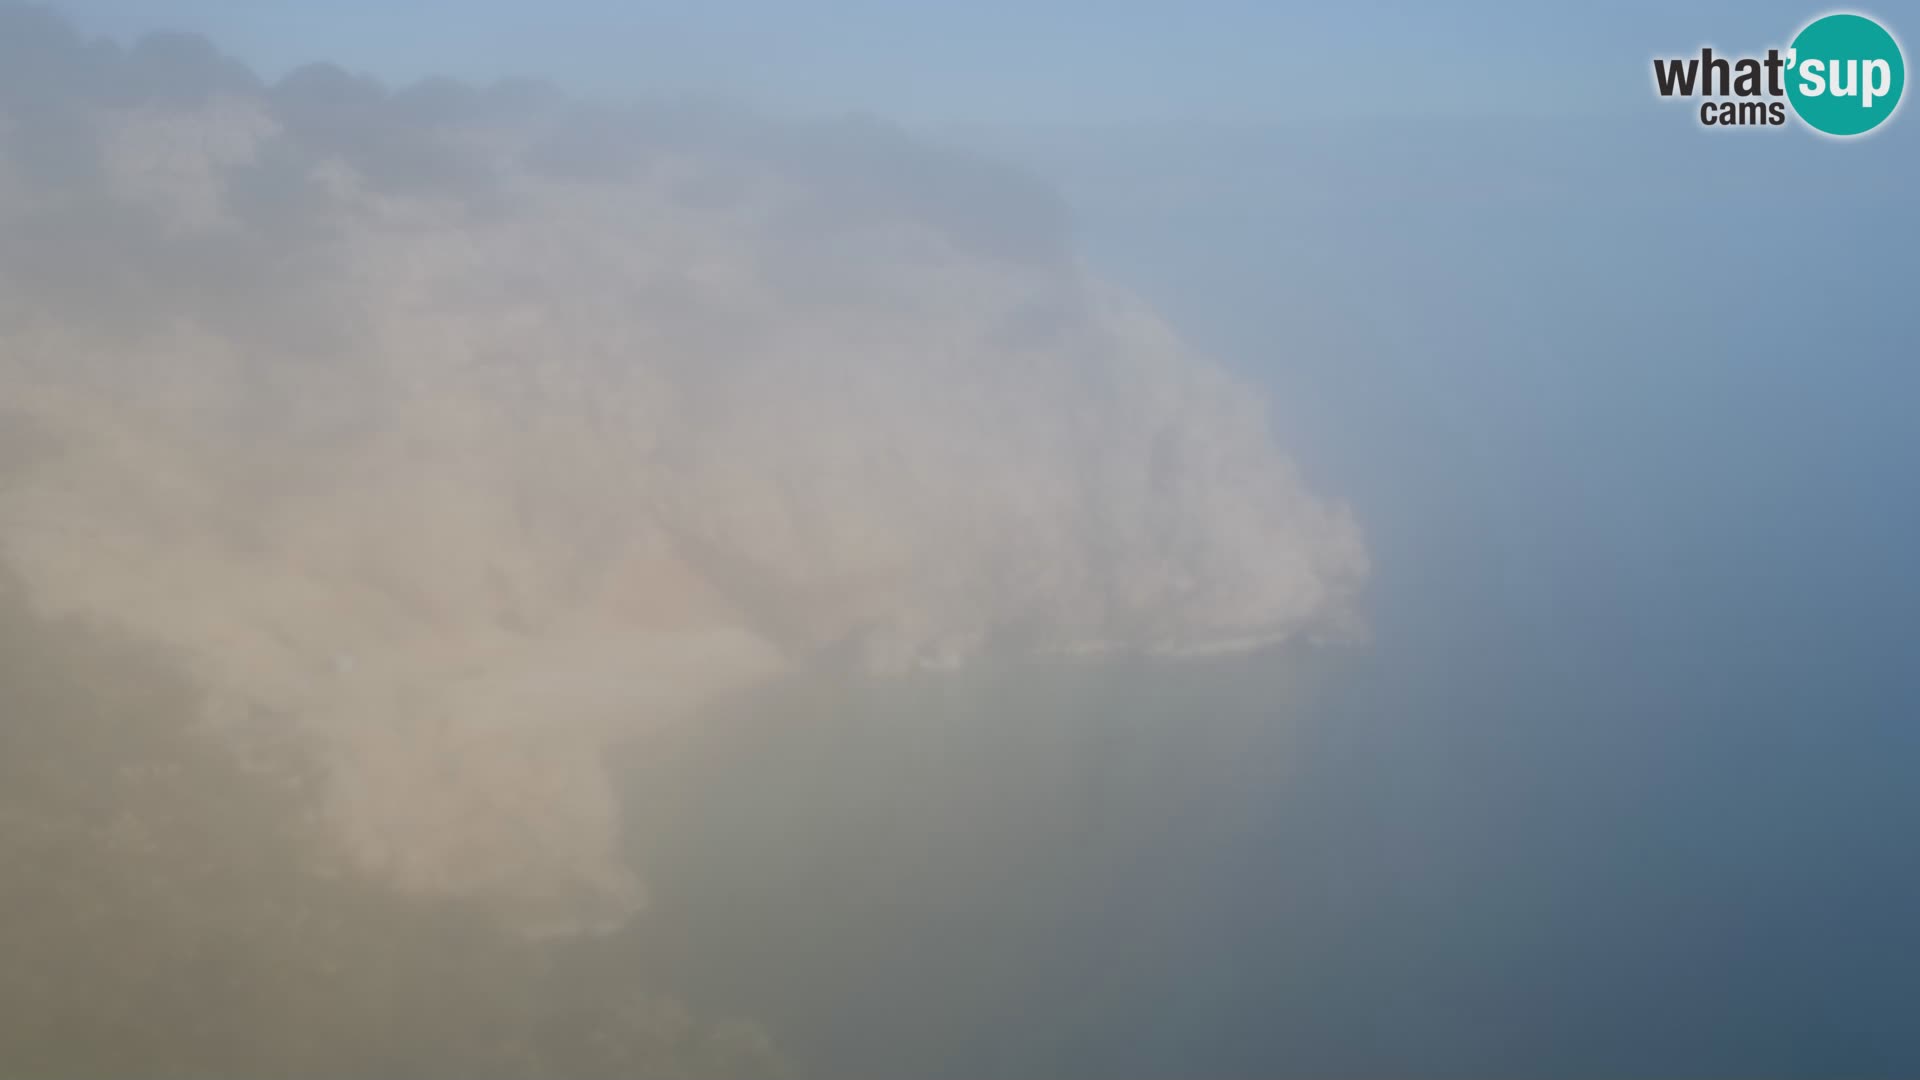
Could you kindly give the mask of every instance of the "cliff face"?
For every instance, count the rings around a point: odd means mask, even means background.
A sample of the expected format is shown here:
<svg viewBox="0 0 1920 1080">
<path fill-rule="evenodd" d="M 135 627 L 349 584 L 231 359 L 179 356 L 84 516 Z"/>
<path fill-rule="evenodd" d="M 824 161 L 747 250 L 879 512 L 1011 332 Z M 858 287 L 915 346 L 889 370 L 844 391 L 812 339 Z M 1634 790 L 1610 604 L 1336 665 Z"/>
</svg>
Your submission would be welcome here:
<svg viewBox="0 0 1920 1080">
<path fill-rule="evenodd" d="M 535 87 L 427 84 L 397 93 L 322 68 L 267 86 L 192 40 L 159 39 L 127 52 L 82 44 L 54 25 L 14 15 L 10 47 L 60 73 L 37 82 L 0 76 L 0 555 L 42 610 L 104 619 L 173 648 L 209 690 L 209 719 L 242 735 L 296 732 L 325 757 L 331 822 L 349 851 L 409 889 L 488 896 L 533 927 L 617 918 L 640 901 L 636 882 L 615 855 L 613 798 L 599 764 L 604 745 L 690 721 L 705 702 L 799 664 L 838 663 L 874 670 L 964 663 L 988 653 L 1191 652 L 1347 632 L 1367 561 L 1353 522 L 1307 492 L 1270 439 L 1257 398 L 1076 262 L 1053 201 L 1021 179 L 860 124 L 795 129 L 691 108 L 590 110 Z"/>
</svg>

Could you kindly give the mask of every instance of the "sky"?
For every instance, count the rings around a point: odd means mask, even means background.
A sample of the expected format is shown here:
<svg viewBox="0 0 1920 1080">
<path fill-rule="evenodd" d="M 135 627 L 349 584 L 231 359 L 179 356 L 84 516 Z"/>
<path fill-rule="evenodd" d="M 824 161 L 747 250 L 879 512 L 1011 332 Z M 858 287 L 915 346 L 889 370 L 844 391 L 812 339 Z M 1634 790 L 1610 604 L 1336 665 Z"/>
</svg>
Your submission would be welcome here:
<svg viewBox="0 0 1920 1080">
<path fill-rule="evenodd" d="M 966 732 L 888 721 L 927 712 L 876 693 L 834 713 L 856 755 L 815 761 L 798 745 L 752 805 L 723 804 L 709 780 L 752 772 L 765 743 L 718 741 L 644 773 L 651 800 L 712 823 L 697 845 L 636 822 L 630 843 L 661 869 L 652 924 L 626 945 L 700 996 L 764 1019 L 837 1075 L 1914 1075 L 1920 1063 L 1911 1017 L 1920 867 L 1910 836 L 1920 817 L 1920 654 L 1916 654 L 1920 319 L 1912 303 L 1920 129 L 1909 105 L 1885 132 L 1851 144 L 1788 131 L 1710 132 L 1649 89 L 1648 57 L 1781 44 L 1816 11 L 1791 4 L 1047 5 L 696 6 L 202 3 L 65 3 L 83 27 L 123 35 L 157 24 L 202 30 L 270 74 L 319 56 L 385 77 L 543 75 L 596 94 L 714 94 L 805 114 L 866 111 L 1004 155 L 1064 194 L 1083 257 L 1152 301 L 1189 340 L 1268 392 L 1276 430 L 1314 484 L 1351 502 L 1373 555 L 1368 644 L 1314 669 L 1299 697 L 1291 670 L 1243 669 L 1227 695 L 1147 673 L 1115 687 L 1007 684 L 994 721 Z M 923 854 L 957 827 L 974 859 L 945 870 Z M 1169 747 L 1154 734 L 1173 715 L 1210 738 Z M 995 783 L 954 781 L 954 760 L 989 763 Z"/>
<path fill-rule="evenodd" d="M 399 5 L 356 0 L 319 6 L 292 2 L 71 0 L 57 5 L 87 28 L 124 37 L 154 28 L 187 28 L 210 34 L 270 75 L 322 58 L 399 83 L 437 73 L 481 81 L 510 76 L 542 76 L 594 94 L 695 93 L 743 97 L 763 106 L 812 112 L 869 111 L 902 123 L 944 125 L 1334 124 L 1367 116 L 1621 114 L 1643 106 L 1644 60 L 1712 44 L 1735 49 L 1781 44 L 1816 12 L 1791 3 L 1615 4 L 1550 5 L 1504 2 L 1443 5 L 1379 1 L 1310 5 L 1249 2 L 1025 4 L 1001 0 L 963 5 L 840 3 L 828 8 L 777 3 L 634 4 L 589 0 L 539 4 L 434 0 Z"/>
</svg>

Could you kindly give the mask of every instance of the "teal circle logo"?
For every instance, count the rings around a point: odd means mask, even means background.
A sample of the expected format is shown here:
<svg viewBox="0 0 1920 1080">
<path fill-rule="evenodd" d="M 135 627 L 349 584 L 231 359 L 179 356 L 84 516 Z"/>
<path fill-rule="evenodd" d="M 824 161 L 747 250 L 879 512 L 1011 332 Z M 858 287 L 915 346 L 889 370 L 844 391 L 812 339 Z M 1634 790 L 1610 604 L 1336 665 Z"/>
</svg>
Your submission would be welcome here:
<svg viewBox="0 0 1920 1080">
<path fill-rule="evenodd" d="M 1888 118 L 1897 107 L 1904 85 L 1904 62 L 1897 42 L 1888 31 L 1871 19 L 1855 14 L 1833 14 L 1817 19 L 1801 30 L 1792 43 L 1788 61 L 1788 98 L 1799 117 L 1814 129 L 1832 136 L 1855 136 L 1872 130 Z"/>
</svg>

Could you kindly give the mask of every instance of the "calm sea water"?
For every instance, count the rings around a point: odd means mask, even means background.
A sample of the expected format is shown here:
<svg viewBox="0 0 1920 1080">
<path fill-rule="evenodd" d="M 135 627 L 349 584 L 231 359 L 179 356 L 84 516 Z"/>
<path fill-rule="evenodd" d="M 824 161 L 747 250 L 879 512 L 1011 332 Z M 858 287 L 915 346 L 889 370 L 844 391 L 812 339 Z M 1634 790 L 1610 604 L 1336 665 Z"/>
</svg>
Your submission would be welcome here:
<svg viewBox="0 0 1920 1080">
<path fill-rule="evenodd" d="M 1795 134 L 1718 141 L 1623 124 L 1532 137 L 1505 127 L 1131 143 L 1027 140 L 1016 147 L 1067 189 L 1096 260 L 1158 301 L 1191 336 L 1273 397 L 1277 429 L 1322 489 L 1352 501 L 1377 556 L 1368 647 L 1204 665 L 981 673 L 859 689 L 816 687 L 717 721 L 684 752 L 632 765 L 633 848 L 655 885 L 655 912 L 619 944 L 704 1002 L 766 1019 L 802 1065 L 824 1076 L 1067 1077 L 1542 1074 L 1911 1075 L 1920 1070 L 1920 843 L 1920 422 L 1920 319 L 1911 301 L 1920 212 L 1911 196 L 1917 127 L 1839 149 Z"/>
</svg>

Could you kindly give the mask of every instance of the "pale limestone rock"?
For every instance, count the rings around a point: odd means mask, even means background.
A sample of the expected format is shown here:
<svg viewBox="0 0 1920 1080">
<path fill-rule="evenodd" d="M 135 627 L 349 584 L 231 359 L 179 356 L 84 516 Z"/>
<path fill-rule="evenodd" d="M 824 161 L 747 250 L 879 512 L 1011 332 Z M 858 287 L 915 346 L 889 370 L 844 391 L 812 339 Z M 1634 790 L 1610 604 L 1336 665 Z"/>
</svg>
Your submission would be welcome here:
<svg viewBox="0 0 1920 1080">
<path fill-rule="evenodd" d="M 964 665 L 985 653 L 1203 652 L 1347 632 L 1367 556 L 1348 514 L 1310 495 L 1270 439 L 1256 395 L 1182 346 L 1152 314 L 1063 255 L 981 254 L 953 221 L 840 206 L 828 179 L 766 159 L 674 143 L 610 177 L 566 175 L 529 164 L 547 131 L 534 121 L 476 122 L 443 142 L 486 163 L 486 182 L 387 182 L 367 161 L 295 131 L 269 101 L 223 97 L 197 107 L 96 108 L 100 203 L 139 207 L 154 228 L 94 285 L 34 266 L 17 245 L 0 253 L 0 382 L 8 415 L 35 432 L 36 452 L 0 467 L 0 553 L 43 608 L 116 622 L 177 652 L 209 689 L 213 720 L 266 719 L 308 739 L 325 761 L 328 816 L 349 853 L 412 890 L 484 896 L 533 929 L 615 920 L 640 902 L 638 883 L 617 856 L 617 808 L 600 757 L 611 741 L 662 736 L 715 700 L 797 665 L 838 660 L 876 671 Z M 0 168 L 0 239 L 28 235 L 90 196 L 33 190 Z"/>
</svg>

